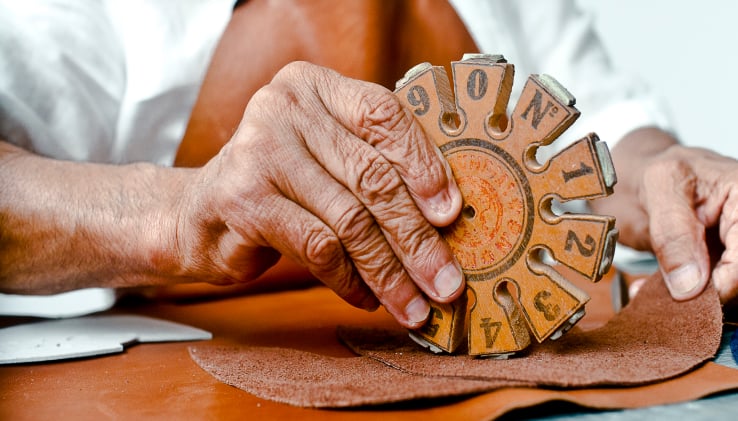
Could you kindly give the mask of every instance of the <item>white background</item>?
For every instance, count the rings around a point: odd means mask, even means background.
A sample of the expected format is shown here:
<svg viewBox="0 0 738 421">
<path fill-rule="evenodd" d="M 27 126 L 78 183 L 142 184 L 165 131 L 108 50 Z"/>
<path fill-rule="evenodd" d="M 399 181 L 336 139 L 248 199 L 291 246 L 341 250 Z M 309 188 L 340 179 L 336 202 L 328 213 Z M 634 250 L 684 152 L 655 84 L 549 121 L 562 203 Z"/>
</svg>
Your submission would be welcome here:
<svg viewBox="0 0 738 421">
<path fill-rule="evenodd" d="M 718 0 L 685 1 L 681 0 L 577 0 L 581 7 L 593 17 L 595 26 L 616 65 L 628 72 L 636 74 L 648 83 L 664 99 L 680 140 L 686 144 L 711 148 L 738 159 L 738 23 L 738 1 Z"/>
</svg>

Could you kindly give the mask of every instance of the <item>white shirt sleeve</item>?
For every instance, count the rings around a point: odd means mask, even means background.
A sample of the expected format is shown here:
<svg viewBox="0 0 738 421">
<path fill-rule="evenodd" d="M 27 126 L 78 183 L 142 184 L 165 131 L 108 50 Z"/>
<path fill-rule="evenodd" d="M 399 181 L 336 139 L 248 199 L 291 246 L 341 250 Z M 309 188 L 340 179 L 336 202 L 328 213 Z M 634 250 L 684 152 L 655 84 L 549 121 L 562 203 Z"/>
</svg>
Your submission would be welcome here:
<svg viewBox="0 0 738 421">
<path fill-rule="evenodd" d="M 113 141 L 117 118 L 126 84 L 122 49 L 99 1 L 56 2 L 16 1 L 0 1 L 0 138 L 42 155 L 69 160 L 103 160 L 103 152 Z"/>
<path fill-rule="evenodd" d="M 66 160 L 117 163 L 148 161 L 166 165 L 172 162 L 213 50 L 230 17 L 232 0 L 123 1 L 100 0 L 51 1 L 45 0 L 0 0 L 0 138 L 41 155 Z M 86 289 L 44 297 L 0 294 L 0 313 L 46 317 L 69 317 L 107 309 L 116 301 L 114 289 Z"/>
<path fill-rule="evenodd" d="M 152 161 L 164 165 L 171 165 L 185 131 L 190 115 L 217 44 L 231 17 L 234 0 L 125 0 L 104 0 L 116 32 L 120 37 L 125 56 L 126 74 L 126 89 L 116 129 L 116 143 L 111 152 L 112 162 Z"/>
<path fill-rule="evenodd" d="M 516 72 L 512 106 L 529 74 L 545 73 L 554 77 L 576 97 L 576 106 L 581 112 L 581 117 L 562 137 L 565 141 L 560 142 L 559 148 L 570 141 L 580 138 L 593 131 L 612 148 L 616 142 L 629 132 L 640 127 L 655 126 L 667 131 L 671 129 L 666 113 L 648 87 L 632 76 L 620 72 L 610 60 L 594 29 L 591 17 L 578 10 L 573 0 L 451 0 L 452 4 L 482 52 L 503 54 L 509 62 L 515 65 Z"/>
<path fill-rule="evenodd" d="M 0 0 L 0 137 L 31 151 L 58 159 L 114 163 L 119 164 L 142 161 L 171 165 L 214 49 L 231 16 L 233 0 L 124 1 L 112 0 L 77 0 L 73 2 L 40 0 Z"/>
</svg>

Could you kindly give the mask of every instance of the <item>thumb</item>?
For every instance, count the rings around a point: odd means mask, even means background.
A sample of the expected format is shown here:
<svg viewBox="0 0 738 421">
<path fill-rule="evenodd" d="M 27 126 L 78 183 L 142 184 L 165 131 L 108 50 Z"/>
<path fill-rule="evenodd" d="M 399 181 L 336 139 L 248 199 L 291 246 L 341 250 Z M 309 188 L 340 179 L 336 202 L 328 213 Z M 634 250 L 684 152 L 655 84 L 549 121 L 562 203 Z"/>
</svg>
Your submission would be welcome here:
<svg viewBox="0 0 738 421">
<path fill-rule="evenodd" d="M 677 300 L 688 300 L 700 294 L 709 281 L 709 257 L 705 239 L 705 226 L 696 215 L 695 206 L 695 193 L 697 178 L 683 165 L 676 168 L 661 168 L 657 173 L 651 172 L 646 183 L 647 213 L 649 217 L 649 226 L 652 248 L 658 260 L 667 287 L 672 297 Z"/>
</svg>

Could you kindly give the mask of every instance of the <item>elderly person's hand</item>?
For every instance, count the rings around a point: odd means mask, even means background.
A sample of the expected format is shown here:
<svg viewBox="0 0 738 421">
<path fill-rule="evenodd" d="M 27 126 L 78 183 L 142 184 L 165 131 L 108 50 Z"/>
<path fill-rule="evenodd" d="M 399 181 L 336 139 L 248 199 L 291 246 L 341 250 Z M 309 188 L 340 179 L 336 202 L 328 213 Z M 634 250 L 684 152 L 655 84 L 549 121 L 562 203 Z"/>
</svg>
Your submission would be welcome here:
<svg viewBox="0 0 738 421">
<path fill-rule="evenodd" d="M 690 299 L 701 293 L 711 278 L 723 303 L 735 303 L 738 291 L 738 161 L 705 149 L 684 147 L 680 145 L 670 136 L 655 129 L 642 129 L 629 134 L 613 149 L 613 158 L 618 172 L 619 184 L 614 195 L 594 205 L 599 212 L 611 212 L 617 217 L 623 243 L 637 249 L 653 251 L 657 258 L 667 286 L 673 298 L 680 300 Z"/>
<path fill-rule="evenodd" d="M 178 225 L 178 244 L 186 275 L 213 282 L 244 282 L 254 279 L 284 255 L 305 266 L 347 302 L 366 309 L 375 309 L 379 301 L 404 326 L 417 329 L 429 314 L 428 298 L 441 302 L 453 301 L 463 293 L 464 281 L 458 264 L 435 228 L 453 223 L 461 207 L 461 196 L 446 161 L 409 112 L 403 108 L 391 92 L 377 85 L 346 78 L 328 69 L 304 63 L 294 63 L 286 67 L 250 100 L 238 129 L 228 144 L 191 179 L 181 203 Z"/>
</svg>

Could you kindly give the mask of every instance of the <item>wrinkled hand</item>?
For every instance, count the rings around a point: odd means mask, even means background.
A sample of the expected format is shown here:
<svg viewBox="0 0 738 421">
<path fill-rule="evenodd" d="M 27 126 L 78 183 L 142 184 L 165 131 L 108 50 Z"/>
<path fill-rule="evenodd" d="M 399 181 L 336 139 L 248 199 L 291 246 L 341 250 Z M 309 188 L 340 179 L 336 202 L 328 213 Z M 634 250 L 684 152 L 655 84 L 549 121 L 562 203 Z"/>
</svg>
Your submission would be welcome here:
<svg viewBox="0 0 738 421">
<path fill-rule="evenodd" d="M 211 282 L 244 282 L 252 280 L 285 255 L 300 263 L 349 303 L 367 309 L 375 309 L 379 301 L 404 327 L 419 328 L 429 314 L 426 297 L 439 302 L 452 301 L 463 292 L 463 277 L 450 249 L 433 227 L 451 224 L 461 209 L 461 197 L 447 163 L 413 118 L 386 88 L 342 77 L 333 71 L 304 63 L 294 63 L 287 66 L 249 102 L 237 132 L 219 154 L 201 169 L 184 197 L 178 224 L 178 246 L 187 271 Z"/>
<path fill-rule="evenodd" d="M 693 148 L 673 144 L 651 155 L 637 168 L 627 168 L 627 173 L 620 171 L 634 187 L 631 199 L 621 198 L 619 207 L 623 208 L 621 238 L 624 244 L 643 250 L 652 250 L 657 258 L 669 291 L 675 299 L 686 300 L 699 295 L 711 278 L 723 303 L 734 303 L 738 294 L 738 161 L 705 149 Z M 638 161 L 637 156 L 631 156 L 631 160 Z"/>
</svg>

